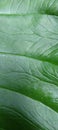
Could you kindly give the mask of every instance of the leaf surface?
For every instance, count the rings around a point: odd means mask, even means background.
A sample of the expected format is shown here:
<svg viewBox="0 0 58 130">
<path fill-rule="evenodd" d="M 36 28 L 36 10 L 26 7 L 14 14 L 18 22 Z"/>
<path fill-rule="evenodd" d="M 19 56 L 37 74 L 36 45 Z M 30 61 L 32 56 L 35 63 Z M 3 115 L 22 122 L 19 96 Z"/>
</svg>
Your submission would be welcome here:
<svg viewBox="0 0 58 130">
<path fill-rule="evenodd" d="M 58 0 L 28 0 L 0 0 L 0 126 L 1 130 L 14 130 L 12 129 L 17 130 L 22 129 L 27 130 L 31 129 L 32 130 L 58 130 Z"/>
</svg>

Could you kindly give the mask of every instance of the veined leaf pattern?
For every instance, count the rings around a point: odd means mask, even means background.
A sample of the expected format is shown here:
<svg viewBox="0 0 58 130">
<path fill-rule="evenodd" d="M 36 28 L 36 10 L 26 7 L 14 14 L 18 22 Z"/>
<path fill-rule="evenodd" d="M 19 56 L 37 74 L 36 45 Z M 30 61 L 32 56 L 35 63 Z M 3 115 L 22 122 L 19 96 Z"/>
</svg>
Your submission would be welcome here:
<svg viewBox="0 0 58 130">
<path fill-rule="evenodd" d="M 27 130 L 31 129 L 32 130 L 58 130 L 58 0 L 0 0 L 0 129 L 3 130 L 17 130 L 22 129 Z"/>
</svg>

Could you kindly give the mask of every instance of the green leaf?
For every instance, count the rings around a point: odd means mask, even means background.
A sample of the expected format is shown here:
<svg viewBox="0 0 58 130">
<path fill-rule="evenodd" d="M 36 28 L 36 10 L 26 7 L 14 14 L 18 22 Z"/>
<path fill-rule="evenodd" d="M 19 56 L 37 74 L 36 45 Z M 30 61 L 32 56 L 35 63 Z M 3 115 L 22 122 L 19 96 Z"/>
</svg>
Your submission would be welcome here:
<svg viewBox="0 0 58 130">
<path fill-rule="evenodd" d="M 0 0 L 0 130 L 30 130 L 58 130 L 58 0 Z"/>
</svg>

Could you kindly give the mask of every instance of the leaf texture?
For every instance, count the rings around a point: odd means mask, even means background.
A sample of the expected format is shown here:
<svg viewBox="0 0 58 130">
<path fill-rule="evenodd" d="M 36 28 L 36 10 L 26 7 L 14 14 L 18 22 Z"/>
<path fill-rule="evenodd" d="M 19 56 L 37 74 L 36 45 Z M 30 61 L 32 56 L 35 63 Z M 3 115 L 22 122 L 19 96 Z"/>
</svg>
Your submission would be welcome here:
<svg viewBox="0 0 58 130">
<path fill-rule="evenodd" d="M 28 130 L 58 130 L 58 0 L 7 0 L 0 0 L 0 126 L 1 130 L 17 130 L 21 129 Z"/>
</svg>

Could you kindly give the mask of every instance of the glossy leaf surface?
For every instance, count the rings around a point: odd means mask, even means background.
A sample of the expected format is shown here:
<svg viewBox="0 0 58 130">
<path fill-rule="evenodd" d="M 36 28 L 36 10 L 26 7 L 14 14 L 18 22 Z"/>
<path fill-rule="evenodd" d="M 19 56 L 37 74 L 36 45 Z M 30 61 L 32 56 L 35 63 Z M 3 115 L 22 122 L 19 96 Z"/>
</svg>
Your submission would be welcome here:
<svg viewBox="0 0 58 130">
<path fill-rule="evenodd" d="M 28 130 L 58 130 L 58 0 L 0 0 L 0 126 L 1 130 L 17 130 L 21 129 Z"/>
</svg>

